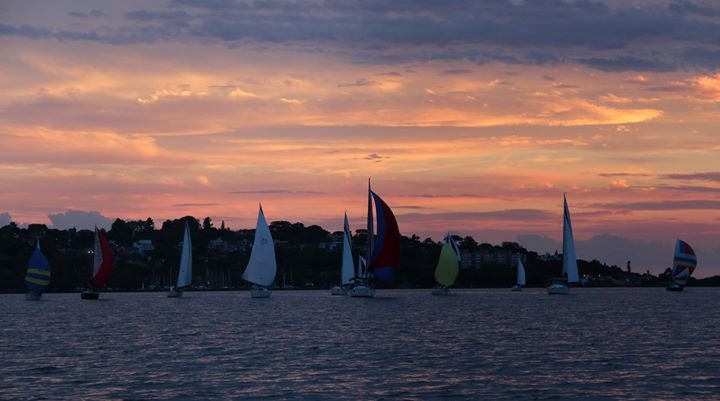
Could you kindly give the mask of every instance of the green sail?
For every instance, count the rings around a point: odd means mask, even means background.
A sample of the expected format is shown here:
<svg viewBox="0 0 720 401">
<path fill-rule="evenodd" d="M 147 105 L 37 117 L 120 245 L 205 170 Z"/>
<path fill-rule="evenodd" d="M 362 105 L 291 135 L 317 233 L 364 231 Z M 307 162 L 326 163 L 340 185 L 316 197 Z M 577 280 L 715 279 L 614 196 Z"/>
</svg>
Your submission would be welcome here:
<svg viewBox="0 0 720 401">
<path fill-rule="evenodd" d="M 458 266 L 457 256 L 451 244 L 447 243 L 442 247 L 439 259 L 435 271 L 435 279 L 440 285 L 447 286 L 453 285 L 457 277 L 459 269 Z"/>
</svg>

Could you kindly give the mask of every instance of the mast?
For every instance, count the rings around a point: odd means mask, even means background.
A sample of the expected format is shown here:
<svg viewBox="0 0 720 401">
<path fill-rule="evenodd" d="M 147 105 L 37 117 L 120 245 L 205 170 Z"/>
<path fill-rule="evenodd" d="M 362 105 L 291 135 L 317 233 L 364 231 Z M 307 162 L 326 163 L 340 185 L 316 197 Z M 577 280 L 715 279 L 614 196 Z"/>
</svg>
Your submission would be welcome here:
<svg viewBox="0 0 720 401">
<path fill-rule="evenodd" d="M 370 261 L 372 258 L 374 230 L 374 220 L 373 215 L 371 193 L 372 195 L 370 180 L 368 177 L 368 202 L 367 225 L 367 254 L 366 261 Z"/>
</svg>

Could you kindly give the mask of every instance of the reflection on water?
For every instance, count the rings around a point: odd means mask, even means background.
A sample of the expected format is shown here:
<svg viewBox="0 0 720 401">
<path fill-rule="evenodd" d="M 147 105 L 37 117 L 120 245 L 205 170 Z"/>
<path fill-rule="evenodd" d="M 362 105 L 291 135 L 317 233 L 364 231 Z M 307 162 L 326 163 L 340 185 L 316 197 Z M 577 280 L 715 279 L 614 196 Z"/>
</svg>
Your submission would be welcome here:
<svg viewBox="0 0 720 401">
<path fill-rule="evenodd" d="M 482 399 L 513 400 L 574 399 L 590 400 L 709 399 L 720 395 L 720 289 L 689 288 L 685 293 L 669 293 L 662 289 L 577 289 L 571 296 L 548 296 L 544 290 L 458 290 L 450 297 L 432 297 L 428 291 L 379 290 L 375 300 L 330 296 L 328 291 L 275 291 L 271 299 L 251 299 L 247 292 L 188 292 L 186 298 L 170 299 L 163 293 L 105 293 L 99 302 L 82 301 L 77 294 L 45 294 L 42 302 L 27 302 L 21 294 L 0 296 L 0 314 L 5 319 L 0 330 L 0 399 L 144 399 L 343 400 L 453 400 Z"/>
</svg>

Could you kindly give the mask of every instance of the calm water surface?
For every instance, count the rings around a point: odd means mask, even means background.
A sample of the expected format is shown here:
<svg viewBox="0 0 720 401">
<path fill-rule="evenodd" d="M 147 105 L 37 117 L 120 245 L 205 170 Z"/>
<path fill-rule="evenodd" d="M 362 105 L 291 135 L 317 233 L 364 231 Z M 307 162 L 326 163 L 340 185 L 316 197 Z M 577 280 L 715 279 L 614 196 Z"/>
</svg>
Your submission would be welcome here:
<svg viewBox="0 0 720 401">
<path fill-rule="evenodd" d="M 79 294 L 46 294 L 40 302 L 26 302 L 23 295 L 0 295 L 0 399 L 147 400 L 157 399 L 328 400 L 660 400 L 720 400 L 720 288 L 691 288 L 680 294 L 658 289 L 575 289 L 571 296 L 550 296 L 538 288 L 517 293 L 498 289 L 458 290 L 450 297 L 432 297 L 427 290 L 378 290 L 376 299 L 333 297 L 327 291 L 275 291 L 270 299 L 251 299 L 248 292 L 194 292 L 181 299 L 167 299 L 164 293 L 103 293 L 99 301 L 81 301 Z"/>
</svg>

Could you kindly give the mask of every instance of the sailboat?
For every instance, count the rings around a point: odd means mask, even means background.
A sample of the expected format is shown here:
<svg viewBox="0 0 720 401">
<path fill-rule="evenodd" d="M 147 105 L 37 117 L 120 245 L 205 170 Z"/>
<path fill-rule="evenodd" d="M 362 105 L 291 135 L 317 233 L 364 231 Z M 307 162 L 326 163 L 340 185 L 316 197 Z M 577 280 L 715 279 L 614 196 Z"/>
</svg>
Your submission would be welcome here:
<svg viewBox="0 0 720 401">
<path fill-rule="evenodd" d="M 331 295 L 347 295 L 352 287 L 353 279 L 355 272 L 355 268 L 352 259 L 352 252 L 351 237 L 347 215 L 345 213 L 344 221 L 343 244 L 343 249 L 341 269 L 341 284 L 334 286 L 331 290 Z"/>
<path fill-rule="evenodd" d="M 526 284 L 525 269 L 523 264 L 522 261 L 518 255 L 517 272 L 517 283 L 516 285 L 512 287 L 512 291 L 521 291 L 523 286 L 527 285 Z"/>
<path fill-rule="evenodd" d="M 102 288 L 109 278 L 113 267 L 113 254 L 112 249 L 106 237 L 104 229 L 99 230 L 95 226 L 94 247 L 93 269 L 92 276 L 88 283 L 88 288 L 81 293 L 81 299 L 96 300 L 99 298 L 99 293 L 95 290 Z"/>
<path fill-rule="evenodd" d="M 192 282 L 192 246 L 189 226 L 186 220 L 185 224 L 183 242 L 181 253 L 181 258 L 179 268 L 179 272 L 176 286 L 169 289 L 168 297 L 177 298 L 182 297 L 185 288 L 190 286 Z"/>
<path fill-rule="evenodd" d="M 682 291 L 687 283 L 690 276 L 695 269 L 697 262 L 697 258 L 694 251 L 690 245 L 686 242 L 678 239 L 675 246 L 674 259 L 673 268 L 671 272 L 671 283 L 665 288 L 669 291 Z"/>
<path fill-rule="evenodd" d="M 28 266 L 25 278 L 25 282 L 27 291 L 26 296 L 26 300 L 40 300 L 42 294 L 46 289 L 49 284 L 50 277 L 51 275 L 49 262 L 42 252 L 40 248 L 39 240 L 36 240 L 36 247 L 31 256 L 28 262 Z"/>
<path fill-rule="evenodd" d="M 377 194 L 372 191 L 368 179 L 368 208 L 367 231 L 367 267 L 359 266 L 359 274 L 350 292 L 351 297 L 374 297 L 375 290 L 371 283 L 374 278 L 384 282 L 389 282 L 393 280 L 394 274 L 399 265 L 400 245 L 400 235 L 396 219 L 390 208 Z M 373 201 L 377 212 L 377 236 L 374 232 Z"/>
<path fill-rule="evenodd" d="M 260 206 L 257 221 L 254 241 L 249 261 L 242 278 L 253 284 L 251 291 L 251 298 L 269 298 L 271 294 L 270 287 L 274 281 L 277 269 L 274 246 L 270 231 L 265 219 L 261 204 Z"/>
<path fill-rule="evenodd" d="M 449 295 L 449 287 L 454 284 L 459 272 L 460 253 L 458 248 L 450 233 L 448 232 L 445 243 L 442 247 L 434 275 L 436 281 L 439 285 L 434 287 L 431 291 L 432 295 Z"/>
<path fill-rule="evenodd" d="M 579 278 L 574 243 L 569 210 L 566 198 L 564 193 L 564 206 L 563 229 L 563 277 L 552 280 L 547 288 L 548 294 L 569 294 L 570 288 L 570 284 L 579 283 Z"/>
</svg>

